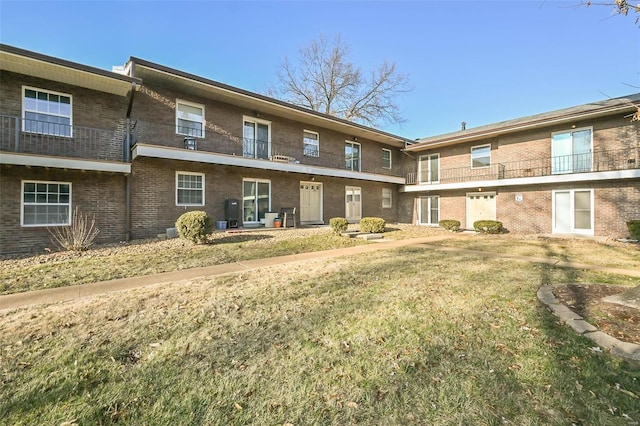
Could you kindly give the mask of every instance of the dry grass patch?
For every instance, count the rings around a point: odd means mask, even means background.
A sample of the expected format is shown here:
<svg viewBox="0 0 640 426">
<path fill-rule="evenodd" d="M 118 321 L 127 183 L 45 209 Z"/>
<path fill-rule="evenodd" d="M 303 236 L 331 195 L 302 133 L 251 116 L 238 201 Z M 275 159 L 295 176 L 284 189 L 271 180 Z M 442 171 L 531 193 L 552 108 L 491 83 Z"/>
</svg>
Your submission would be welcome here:
<svg viewBox="0 0 640 426">
<path fill-rule="evenodd" d="M 459 256 L 416 248 L 404 248 L 324 261 L 309 261 L 212 279 L 206 278 L 0 314 L 0 363 L 3 367 L 0 391 L 0 418 L 11 424 L 56 424 L 74 420 L 79 424 L 218 424 L 222 425 L 331 424 L 629 424 L 640 420 L 638 401 L 640 372 L 609 356 L 593 352 L 589 341 L 575 335 L 536 302 L 537 287 L 554 282 L 617 281 L 618 277 L 590 271 L 576 271 L 467 255 Z M 638 285 L 640 281 L 626 278 L 623 284 Z"/>
</svg>

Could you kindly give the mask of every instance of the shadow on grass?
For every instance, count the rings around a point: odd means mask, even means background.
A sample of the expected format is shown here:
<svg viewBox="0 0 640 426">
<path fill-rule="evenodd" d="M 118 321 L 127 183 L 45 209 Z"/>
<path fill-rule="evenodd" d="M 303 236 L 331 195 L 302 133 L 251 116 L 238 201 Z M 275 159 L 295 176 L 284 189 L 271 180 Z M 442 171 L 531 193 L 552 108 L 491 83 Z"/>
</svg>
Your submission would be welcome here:
<svg viewBox="0 0 640 426">
<path fill-rule="evenodd" d="M 210 238 L 206 245 L 218 245 L 227 244 L 248 242 L 265 240 L 272 239 L 273 236 L 255 233 L 246 232 L 248 233 L 228 234 L 222 237 L 218 237 L 211 239 Z"/>
</svg>

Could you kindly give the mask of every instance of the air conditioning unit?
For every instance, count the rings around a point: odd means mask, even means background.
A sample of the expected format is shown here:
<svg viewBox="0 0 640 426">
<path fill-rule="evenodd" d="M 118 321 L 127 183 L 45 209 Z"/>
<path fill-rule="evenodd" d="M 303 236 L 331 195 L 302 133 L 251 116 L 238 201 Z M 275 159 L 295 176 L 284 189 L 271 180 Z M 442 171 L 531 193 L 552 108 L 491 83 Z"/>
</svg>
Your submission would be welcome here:
<svg viewBox="0 0 640 426">
<path fill-rule="evenodd" d="M 197 150 L 197 141 L 195 138 L 191 137 L 188 137 L 184 138 L 184 148 L 188 150 Z"/>
</svg>

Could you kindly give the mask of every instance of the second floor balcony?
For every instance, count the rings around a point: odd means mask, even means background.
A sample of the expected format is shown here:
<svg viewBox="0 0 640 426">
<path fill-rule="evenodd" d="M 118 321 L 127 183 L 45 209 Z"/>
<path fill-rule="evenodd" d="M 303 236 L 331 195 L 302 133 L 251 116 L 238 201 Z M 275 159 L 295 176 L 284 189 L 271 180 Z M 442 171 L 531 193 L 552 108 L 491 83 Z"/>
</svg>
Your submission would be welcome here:
<svg viewBox="0 0 640 426">
<path fill-rule="evenodd" d="M 319 145 L 313 145 L 303 140 L 301 131 L 299 139 L 292 135 L 274 135 L 269 132 L 256 132 L 257 137 L 233 134 L 209 123 L 204 129 L 157 123 L 138 119 L 131 127 L 133 155 L 163 155 L 167 158 L 191 159 L 197 161 L 252 167 L 267 169 L 370 180 L 380 180 L 403 185 L 405 172 L 400 166 L 385 168 L 381 150 L 377 158 L 361 151 L 355 151 L 351 145 L 347 149 L 343 146 L 321 141 Z M 362 150 L 367 150 L 367 146 L 363 144 Z"/>
<path fill-rule="evenodd" d="M 12 158 L 21 158 L 25 165 L 39 165 L 56 167 L 77 162 L 69 168 L 83 168 L 101 170 L 110 170 L 108 166 L 92 165 L 90 163 L 105 162 L 124 163 L 128 161 L 128 149 L 125 142 L 126 138 L 126 127 L 123 122 L 115 124 L 113 129 L 104 129 L 33 120 L 28 120 L 15 116 L 0 115 L 0 152 L 10 154 Z M 129 168 L 115 165 L 112 171 L 125 171 Z M 38 161 L 29 162 L 30 159 L 39 158 Z"/>
<path fill-rule="evenodd" d="M 528 160 L 512 161 L 494 163 L 487 167 L 477 168 L 467 167 L 445 168 L 440 169 L 432 163 L 422 167 L 418 164 L 417 171 L 406 173 L 406 185 L 434 185 L 461 184 L 466 182 L 491 181 L 503 181 L 512 179 L 537 178 L 551 176 L 562 176 L 598 172 L 608 172 L 635 169 L 640 169 L 640 146 L 625 149 L 613 150 L 600 150 L 582 154 L 537 158 Z"/>
</svg>

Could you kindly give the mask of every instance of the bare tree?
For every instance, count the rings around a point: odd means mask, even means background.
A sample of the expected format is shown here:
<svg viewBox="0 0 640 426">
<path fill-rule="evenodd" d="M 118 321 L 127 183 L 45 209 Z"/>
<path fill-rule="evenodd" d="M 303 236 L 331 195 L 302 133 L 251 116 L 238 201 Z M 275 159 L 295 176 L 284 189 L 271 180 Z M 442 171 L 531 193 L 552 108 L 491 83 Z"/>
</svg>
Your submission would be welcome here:
<svg viewBox="0 0 640 426">
<path fill-rule="evenodd" d="M 611 8 L 613 14 L 628 16 L 630 12 L 635 12 L 636 14 L 635 22 L 637 25 L 640 21 L 640 3 L 635 5 L 628 3 L 630 2 L 626 0 L 596 1 L 584 0 L 580 2 L 579 6 L 585 6 L 589 7 L 594 6 L 606 6 Z"/>
<path fill-rule="evenodd" d="M 404 122 L 396 98 L 401 94 L 411 90 L 408 75 L 398 72 L 394 62 L 385 61 L 376 68 L 365 75 L 349 58 L 349 48 L 338 33 L 331 41 L 326 35 L 321 35 L 309 44 L 299 50 L 299 57 L 295 64 L 285 57 L 278 71 L 278 85 L 269 89 L 269 94 L 285 101 L 317 111 L 375 127 L 384 124 Z"/>
</svg>

